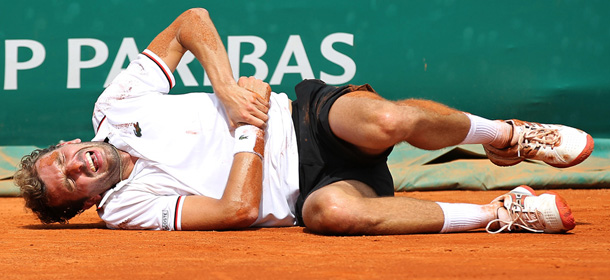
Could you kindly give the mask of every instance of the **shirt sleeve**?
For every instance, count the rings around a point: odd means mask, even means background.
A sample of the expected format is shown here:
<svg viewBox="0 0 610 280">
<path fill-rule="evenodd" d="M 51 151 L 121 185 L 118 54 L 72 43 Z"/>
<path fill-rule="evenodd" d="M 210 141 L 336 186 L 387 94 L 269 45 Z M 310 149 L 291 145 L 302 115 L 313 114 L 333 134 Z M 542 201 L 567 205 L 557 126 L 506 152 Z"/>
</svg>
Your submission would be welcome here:
<svg viewBox="0 0 610 280">
<path fill-rule="evenodd" d="M 94 128 L 97 131 L 101 123 L 106 116 L 109 109 L 117 107 L 118 103 L 125 102 L 147 94 L 167 94 L 175 84 L 175 79 L 171 71 L 162 59 L 150 50 L 144 50 L 135 60 L 131 61 L 127 68 L 120 73 L 102 93 L 96 102 L 92 120 Z"/>
<path fill-rule="evenodd" d="M 171 195 L 160 196 L 142 191 L 124 191 L 112 198 L 105 204 L 103 208 L 98 209 L 98 213 L 105 222 L 108 228 L 115 229 L 157 230 L 181 230 L 181 212 L 185 196 Z"/>
</svg>

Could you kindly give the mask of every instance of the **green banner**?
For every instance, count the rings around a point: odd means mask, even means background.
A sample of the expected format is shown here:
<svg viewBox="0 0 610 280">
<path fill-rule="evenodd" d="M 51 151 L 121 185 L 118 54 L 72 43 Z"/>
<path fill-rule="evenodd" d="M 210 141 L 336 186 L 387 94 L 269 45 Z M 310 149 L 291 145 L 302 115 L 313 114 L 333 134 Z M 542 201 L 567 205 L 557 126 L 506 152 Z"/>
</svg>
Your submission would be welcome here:
<svg viewBox="0 0 610 280">
<path fill-rule="evenodd" d="M 47 145 L 74 138 L 90 139 L 93 135 L 91 116 L 94 102 L 107 83 L 164 28 L 183 11 L 192 7 L 204 7 L 210 12 L 227 50 L 236 76 L 254 75 L 268 82 L 276 92 L 285 92 L 292 98 L 294 85 L 304 78 L 320 78 L 332 84 L 368 83 L 388 99 L 419 98 L 433 99 L 465 111 L 491 118 L 516 118 L 551 123 L 563 123 L 587 130 L 595 137 L 610 138 L 610 30 L 610 1 L 431 1 L 345 1 L 289 1 L 285 0 L 255 1 L 49 1 L 28 1 L 10 1 L 0 12 L 0 75 L 3 87 L 0 93 L 0 145 Z M 188 55 L 175 73 L 177 84 L 172 93 L 212 91 L 201 66 Z"/>
</svg>

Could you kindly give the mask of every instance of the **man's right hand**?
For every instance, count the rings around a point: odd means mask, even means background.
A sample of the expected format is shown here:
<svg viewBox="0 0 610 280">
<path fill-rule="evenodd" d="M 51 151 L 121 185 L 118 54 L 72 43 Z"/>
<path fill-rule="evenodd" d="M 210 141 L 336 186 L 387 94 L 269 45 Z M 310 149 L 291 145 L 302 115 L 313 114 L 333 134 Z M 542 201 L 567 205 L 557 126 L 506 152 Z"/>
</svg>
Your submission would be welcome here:
<svg viewBox="0 0 610 280">
<path fill-rule="evenodd" d="M 268 119 L 267 115 L 269 108 L 269 98 L 271 91 L 270 86 L 261 80 L 251 77 L 242 77 L 238 80 L 237 87 L 231 87 L 232 94 L 219 95 L 227 113 L 232 127 L 236 127 L 240 123 L 250 124 L 258 127 L 263 128 Z"/>
</svg>

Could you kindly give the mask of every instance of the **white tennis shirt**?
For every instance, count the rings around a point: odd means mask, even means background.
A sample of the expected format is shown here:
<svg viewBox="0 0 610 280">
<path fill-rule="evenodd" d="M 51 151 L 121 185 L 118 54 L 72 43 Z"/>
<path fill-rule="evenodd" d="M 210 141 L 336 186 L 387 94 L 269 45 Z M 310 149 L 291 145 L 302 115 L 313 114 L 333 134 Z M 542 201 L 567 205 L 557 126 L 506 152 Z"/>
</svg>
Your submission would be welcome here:
<svg viewBox="0 0 610 280">
<path fill-rule="evenodd" d="M 92 119 L 96 135 L 92 141 L 106 141 L 138 158 L 130 176 L 105 193 L 98 207 L 98 214 L 106 223 L 109 228 L 128 229 L 181 230 L 181 212 L 185 196 L 199 195 L 220 199 L 225 189 L 233 159 L 234 131 L 230 126 L 223 106 L 214 94 L 204 93 L 193 93 L 177 95 L 168 95 L 169 90 L 174 86 L 175 80 L 170 70 L 159 57 L 149 50 L 145 51 L 124 70 L 100 96 L 96 102 Z M 250 226 L 260 227 L 273 226 L 291 226 L 295 224 L 294 206 L 298 195 L 298 150 L 287 95 L 272 93 L 265 137 L 265 152 L 263 166 L 263 187 L 258 220 Z"/>
</svg>

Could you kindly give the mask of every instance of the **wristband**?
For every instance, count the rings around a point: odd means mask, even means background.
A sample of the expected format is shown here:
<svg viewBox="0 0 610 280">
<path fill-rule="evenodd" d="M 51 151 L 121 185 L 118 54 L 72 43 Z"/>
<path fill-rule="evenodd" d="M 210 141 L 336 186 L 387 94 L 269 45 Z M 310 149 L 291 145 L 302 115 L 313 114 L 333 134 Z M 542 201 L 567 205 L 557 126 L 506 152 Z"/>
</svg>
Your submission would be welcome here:
<svg viewBox="0 0 610 280">
<path fill-rule="evenodd" d="M 264 156 L 260 153 L 264 148 L 260 146 L 264 146 L 264 132 L 259 128 L 255 126 L 251 125 L 241 125 L 235 129 L 234 155 L 238 153 L 246 152 L 255 154 L 262 160 Z"/>
</svg>

